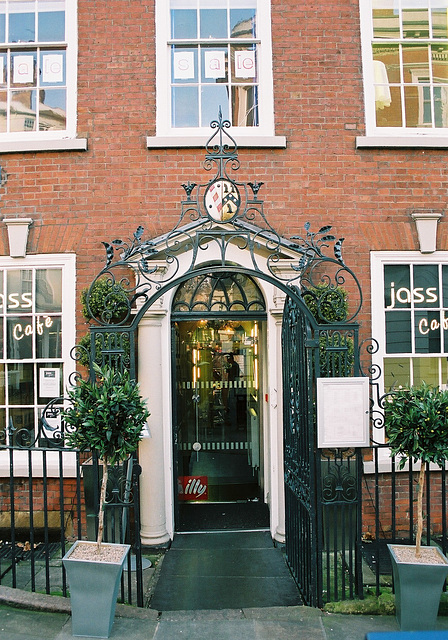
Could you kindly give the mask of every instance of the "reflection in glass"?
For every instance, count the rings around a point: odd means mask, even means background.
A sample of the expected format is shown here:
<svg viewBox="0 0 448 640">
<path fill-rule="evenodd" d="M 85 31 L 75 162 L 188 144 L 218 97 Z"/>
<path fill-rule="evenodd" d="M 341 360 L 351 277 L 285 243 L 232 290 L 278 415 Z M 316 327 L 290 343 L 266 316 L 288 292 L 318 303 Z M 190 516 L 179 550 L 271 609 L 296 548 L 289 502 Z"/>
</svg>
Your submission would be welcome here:
<svg viewBox="0 0 448 640">
<path fill-rule="evenodd" d="M 448 83 L 448 45 L 431 45 L 431 57 L 433 81 L 436 84 L 444 84 Z"/>
<path fill-rule="evenodd" d="M 412 351 L 411 320 L 411 311 L 386 311 L 386 353 L 409 353 Z"/>
<path fill-rule="evenodd" d="M 206 85 L 201 87 L 201 126 L 205 127 L 209 125 L 211 121 L 215 119 L 220 106 L 221 107 L 223 118 L 228 119 L 229 118 L 228 107 L 228 89 L 227 85 Z"/>
<path fill-rule="evenodd" d="M 387 46 L 381 45 L 373 45 L 372 49 L 373 59 L 376 63 L 381 63 L 382 67 L 374 64 L 374 79 L 375 83 L 387 84 L 400 83 L 401 81 L 400 68 L 399 45 L 388 44 Z"/>
<path fill-rule="evenodd" d="M 407 127 L 416 127 L 423 126 L 424 124 L 423 101 L 420 99 L 422 95 L 423 87 L 409 86 L 404 87 L 405 112 L 406 124 Z"/>
<path fill-rule="evenodd" d="M 36 269 L 36 312 L 57 312 L 62 310 L 62 269 Z"/>
<path fill-rule="evenodd" d="M 31 363 L 22 364 L 16 363 L 14 364 L 8 364 L 8 396 L 10 405 L 29 405 L 34 403 L 34 365 Z"/>
<path fill-rule="evenodd" d="M 230 36 L 233 38 L 256 38 L 256 7 L 248 9 L 230 9 Z"/>
<path fill-rule="evenodd" d="M 35 433 L 34 408 L 18 408 L 10 410 L 10 420 L 14 428 L 11 444 L 18 446 L 29 446 L 34 441 Z"/>
<path fill-rule="evenodd" d="M 65 4 L 64 0 L 46 0 L 43 2 L 39 2 L 38 9 L 38 42 L 53 41 L 65 41 Z"/>
<path fill-rule="evenodd" d="M 36 128 L 36 120 L 35 91 L 13 91 L 11 95 L 10 124 L 10 132 L 27 131 L 34 131 Z"/>
<path fill-rule="evenodd" d="M 417 83 L 422 79 L 429 80 L 429 50 L 427 45 L 404 45 L 402 49 L 403 66 L 404 70 L 403 75 L 403 79 L 405 83 Z"/>
<path fill-rule="evenodd" d="M 410 385 L 410 363 L 409 358 L 386 358 L 384 361 L 384 388 L 385 392 L 400 386 L 407 387 Z"/>
<path fill-rule="evenodd" d="M 431 10 L 432 32 L 433 38 L 448 38 L 448 23 L 447 18 L 448 8 L 448 4 L 446 0 L 431 0 Z"/>
<path fill-rule="evenodd" d="M 66 89 L 46 89 L 39 92 L 40 99 L 39 108 L 39 131 L 52 130 L 64 130 L 66 127 Z"/>
<path fill-rule="evenodd" d="M 5 370 L 5 366 L 4 364 L 0 364 L 0 405 L 4 405 L 5 403 L 5 391 L 6 387 Z M 0 430 L 2 429 L 2 425 L 0 421 Z"/>
<path fill-rule="evenodd" d="M 413 269 L 414 281 L 414 293 L 413 298 L 415 307 L 422 307 L 429 308 L 440 307 L 441 302 L 439 294 L 439 278 L 438 265 L 434 264 L 429 264 L 427 265 L 414 265 Z"/>
<path fill-rule="evenodd" d="M 420 385 L 423 381 L 430 385 L 437 386 L 446 382 L 446 366 L 445 369 L 445 376 L 440 382 L 439 377 L 439 358 L 413 358 L 413 385 Z"/>
<path fill-rule="evenodd" d="M 171 37 L 174 39 L 197 39 L 197 12 L 193 9 L 171 9 Z M 171 7 L 174 4 L 172 0 Z"/>
<path fill-rule="evenodd" d="M 439 353 L 441 350 L 441 336 L 440 311 L 416 311 L 414 319 L 415 341 L 415 353 Z"/>
<path fill-rule="evenodd" d="M 226 9 L 200 9 L 200 38 L 228 38 L 227 27 L 227 13 Z"/>
<path fill-rule="evenodd" d="M 388 38 L 395 39 L 400 37 L 400 18 L 398 8 L 398 0 L 372 0 L 372 7 L 373 25 L 374 37 L 381 38 Z"/>
<path fill-rule="evenodd" d="M 232 126 L 258 126 L 259 122 L 258 113 L 258 86 L 248 85 L 250 86 L 232 86 Z"/>
<path fill-rule="evenodd" d="M 61 358 L 62 354 L 62 342 L 61 319 L 60 317 L 45 316 L 37 316 L 35 320 L 36 326 L 36 358 Z"/>
<path fill-rule="evenodd" d="M 13 43 L 22 42 L 35 42 L 35 25 L 34 2 L 30 2 L 27 0 L 16 0 L 12 3 L 9 3 L 9 42 Z"/>
<path fill-rule="evenodd" d="M 199 127 L 198 116 L 198 109 L 199 105 L 198 98 L 198 88 L 195 86 L 178 87 L 174 86 L 172 89 L 172 127 Z"/>
<path fill-rule="evenodd" d="M 5 16 L 6 9 L 5 4 L 4 2 L 0 2 L 0 43 L 5 43 L 6 41 L 6 14 Z"/>
<path fill-rule="evenodd" d="M 429 38 L 429 17 L 428 10 L 422 6 L 421 0 L 417 2 L 410 0 L 404 0 L 402 12 L 403 30 L 403 38 Z"/>
<path fill-rule="evenodd" d="M 0 90 L 0 132 L 7 132 L 7 93 Z"/>
<path fill-rule="evenodd" d="M 8 312 L 16 312 L 18 308 L 22 311 L 32 312 L 32 292 L 33 288 L 32 275 L 32 270 L 28 269 L 16 270 L 11 269 L 7 271 L 7 308 Z"/>
<path fill-rule="evenodd" d="M 33 341 L 33 333 L 34 329 L 32 317 L 18 316 L 12 316 L 7 319 L 7 358 L 12 359 L 27 359 L 33 357 L 33 351 L 32 347 Z"/>
</svg>

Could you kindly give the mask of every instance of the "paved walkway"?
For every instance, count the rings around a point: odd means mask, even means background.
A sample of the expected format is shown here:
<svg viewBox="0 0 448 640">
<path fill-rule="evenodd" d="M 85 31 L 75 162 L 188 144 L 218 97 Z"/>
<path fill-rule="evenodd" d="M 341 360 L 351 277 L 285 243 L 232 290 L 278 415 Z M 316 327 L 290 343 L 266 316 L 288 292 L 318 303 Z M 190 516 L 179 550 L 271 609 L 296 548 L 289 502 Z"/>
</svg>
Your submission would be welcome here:
<svg viewBox="0 0 448 640">
<path fill-rule="evenodd" d="M 110 635 L 111 640 L 348 640 L 365 640 L 366 632 L 379 631 L 398 631 L 398 626 L 393 616 L 377 616 L 329 614 L 313 608 L 303 606 L 195 611 L 159 612 L 149 609 L 139 609 L 123 605 L 117 605 L 116 618 Z M 0 640 L 75 640 L 71 633 L 70 604 L 68 599 L 32 593 L 0 586 Z M 445 630 L 448 639 L 448 618 L 439 618 L 438 629 Z"/>
</svg>

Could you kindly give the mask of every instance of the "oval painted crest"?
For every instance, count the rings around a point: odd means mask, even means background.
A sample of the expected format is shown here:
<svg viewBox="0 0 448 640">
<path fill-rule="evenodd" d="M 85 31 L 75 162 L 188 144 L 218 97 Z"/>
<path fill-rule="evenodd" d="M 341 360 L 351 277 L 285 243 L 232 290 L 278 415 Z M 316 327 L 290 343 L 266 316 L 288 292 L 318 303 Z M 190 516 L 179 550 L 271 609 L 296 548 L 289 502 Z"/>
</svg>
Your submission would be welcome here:
<svg viewBox="0 0 448 640">
<path fill-rule="evenodd" d="M 239 191 L 234 183 L 227 180 L 219 179 L 212 183 L 207 189 L 204 196 L 205 207 L 208 215 L 214 220 L 218 222 L 223 222 L 231 220 L 238 212 L 241 202 Z"/>
</svg>

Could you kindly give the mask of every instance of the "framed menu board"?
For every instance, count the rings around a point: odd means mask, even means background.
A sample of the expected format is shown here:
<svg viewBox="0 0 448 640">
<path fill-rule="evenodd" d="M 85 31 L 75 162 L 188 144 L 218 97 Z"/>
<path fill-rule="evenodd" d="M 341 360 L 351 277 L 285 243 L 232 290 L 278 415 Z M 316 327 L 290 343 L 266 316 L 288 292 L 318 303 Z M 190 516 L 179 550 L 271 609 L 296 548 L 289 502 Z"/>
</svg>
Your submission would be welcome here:
<svg viewBox="0 0 448 640">
<path fill-rule="evenodd" d="M 361 447 L 370 446 L 369 419 L 369 377 L 353 377 L 351 378 L 317 378 L 317 414 L 318 448 Z"/>
</svg>

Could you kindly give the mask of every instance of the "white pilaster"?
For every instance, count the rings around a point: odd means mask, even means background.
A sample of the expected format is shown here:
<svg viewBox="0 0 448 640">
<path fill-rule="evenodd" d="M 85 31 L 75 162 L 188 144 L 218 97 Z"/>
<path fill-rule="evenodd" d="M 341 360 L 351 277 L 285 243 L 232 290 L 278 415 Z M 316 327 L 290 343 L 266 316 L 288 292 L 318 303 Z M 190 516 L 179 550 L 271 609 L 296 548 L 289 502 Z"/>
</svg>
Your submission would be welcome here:
<svg viewBox="0 0 448 640">
<path fill-rule="evenodd" d="M 158 309 L 147 313 L 140 322 L 138 332 L 139 355 L 138 362 L 138 379 L 142 396 L 148 400 L 148 407 L 151 414 L 148 422 L 150 435 L 142 440 L 139 449 L 139 461 L 142 468 L 140 479 L 141 539 L 143 545 L 154 546 L 165 544 L 170 538 L 167 528 L 166 516 L 167 510 L 165 501 L 166 493 L 166 475 L 168 462 L 165 456 L 165 445 L 164 441 L 166 421 L 170 422 L 170 417 L 164 414 L 164 394 L 171 392 L 170 378 L 167 366 L 162 357 L 162 329 L 166 311 Z"/>
</svg>

